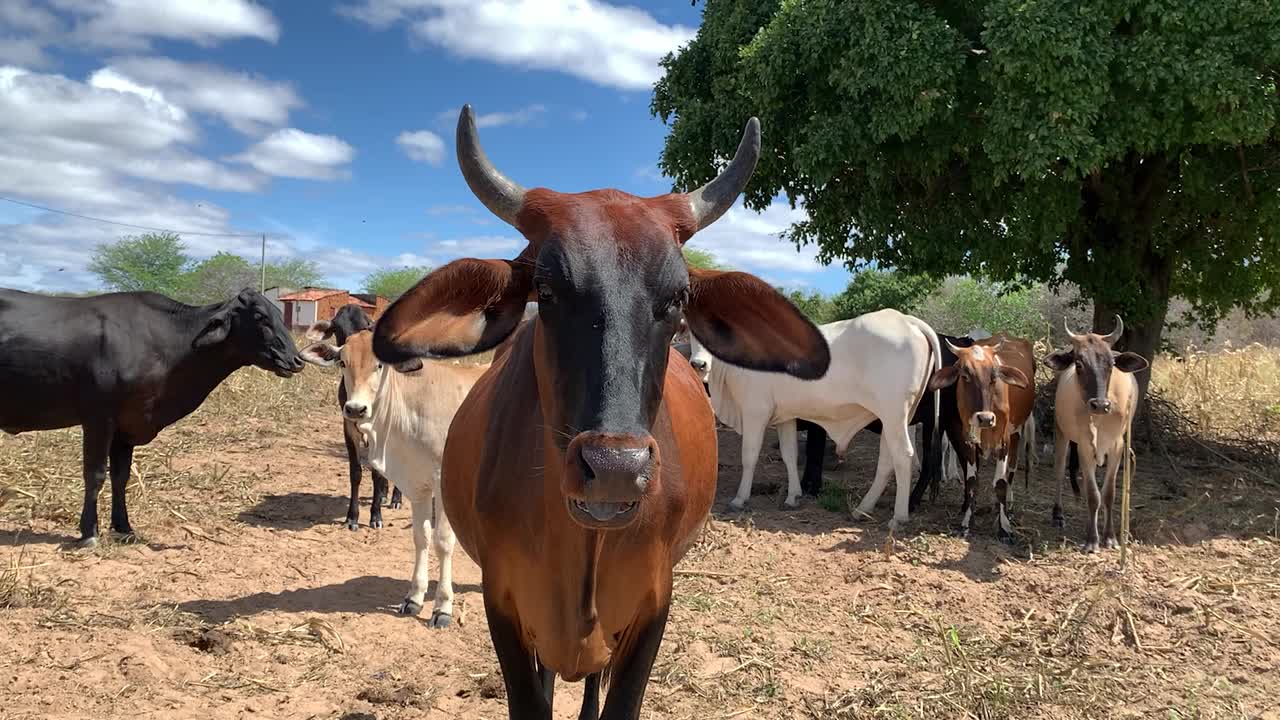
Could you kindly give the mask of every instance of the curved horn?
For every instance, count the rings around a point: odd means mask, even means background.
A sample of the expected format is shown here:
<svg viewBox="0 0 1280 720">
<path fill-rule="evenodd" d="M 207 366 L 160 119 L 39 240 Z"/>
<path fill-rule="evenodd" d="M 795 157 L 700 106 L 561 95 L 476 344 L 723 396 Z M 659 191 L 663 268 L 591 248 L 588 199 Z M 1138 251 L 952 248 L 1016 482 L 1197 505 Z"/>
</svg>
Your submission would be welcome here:
<svg viewBox="0 0 1280 720">
<path fill-rule="evenodd" d="M 755 169 L 761 150 L 759 118 L 751 117 L 745 126 L 741 140 L 733 159 L 717 177 L 701 187 L 687 194 L 699 230 L 708 226 L 728 211 L 745 188 Z"/>
<path fill-rule="evenodd" d="M 1115 317 L 1116 324 L 1112 332 L 1103 338 L 1106 343 L 1110 346 L 1114 345 L 1123 335 L 1124 326 L 1121 317 L 1117 314 Z"/>
<path fill-rule="evenodd" d="M 1067 319 L 1064 315 L 1063 322 L 1063 327 L 1070 339 L 1075 340 L 1079 339 L 1083 337 L 1081 334 L 1074 333 L 1070 328 Z"/>
<path fill-rule="evenodd" d="M 496 169 L 488 159 L 479 142 L 473 110 L 468 104 L 463 106 L 459 116 L 456 133 L 456 152 L 460 169 L 473 194 L 497 217 L 514 226 L 516 216 L 522 207 L 526 190 Z"/>
<path fill-rule="evenodd" d="M 959 355 L 961 351 L 968 348 L 962 348 L 955 345 L 951 343 L 950 339 L 944 339 L 944 342 L 953 354 Z"/>
</svg>

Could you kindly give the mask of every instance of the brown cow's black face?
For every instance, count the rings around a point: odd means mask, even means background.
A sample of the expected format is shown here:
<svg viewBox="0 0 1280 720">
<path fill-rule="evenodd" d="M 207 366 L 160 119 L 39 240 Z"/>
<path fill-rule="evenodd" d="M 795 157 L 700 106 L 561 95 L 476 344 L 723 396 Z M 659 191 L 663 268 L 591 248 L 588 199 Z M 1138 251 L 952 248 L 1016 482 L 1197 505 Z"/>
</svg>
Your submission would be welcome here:
<svg viewBox="0 0 1280 720">
<path fill-rule="evenodd" d="M 1148 367 L 1147 361 L 1138 354 L 1130 352 L 1118 353 L 1111 348 L 1123 333 L 1123 321 L 1117 316 L 1117 326 L 1110 335 L 1088 333 L 1077 335 L 1067 329 L 1072 347 L 1052 353 L 1043 362 L 1057 373 L 1074 367 L 1082 401 L 1092 415 L 1105 415 L 1114 411 L 1109 397 L 1109 385 L 1113 368 L 1128 373 L 1138 372 Z"/>
<path fill-rule="evenodd" d="M 672 338 L 689 297 L 689 275 L 675 239 L 656 235 L 656 229 L 633 223 L 633 232 L 654 234 L 623 239 L 612 233 L 616 228 L 608 223 L 594 230 L 607 235 L 594 238 L 592 229 L 568 227 L 548 238 L 537 255 L 532 281 L 539 308 L 538 351 L 534 360 L 540 386 L 554 396 L 554 402 L 543 402 L 544 421 L 553 428 L 552 438 L 566 455 L 567 467 L 562 476 L 562 487 L 573 519 L 588 527 L 610 527 L 627 522 L 658 479 L 658 448 L 650 433 L 660 405 Z"/>
</svg>

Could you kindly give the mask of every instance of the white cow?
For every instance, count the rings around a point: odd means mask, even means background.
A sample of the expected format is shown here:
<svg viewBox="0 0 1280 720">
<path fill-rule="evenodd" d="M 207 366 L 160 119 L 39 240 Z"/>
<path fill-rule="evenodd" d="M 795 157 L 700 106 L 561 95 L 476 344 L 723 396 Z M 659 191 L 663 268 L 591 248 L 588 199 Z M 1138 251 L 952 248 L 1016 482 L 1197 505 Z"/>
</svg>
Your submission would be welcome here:
<svg viewBox="0 0 1280 720">
<path fill-rule="evenodd" d="M 425 362 L 414 372 L 386 372 L 372 352 L 372 331 L 366 330 L 350 336 L 341 348 L 319 341 L 300 351 L 303 361 L 322 366 L 341 365 L 349 397 L 342 410 L 344 417 L 355 423 L 367 442 L 369 464 L 398 487 L 412 505 L 415 559 L 410 590 L 400 606 L 399 613 L 415 615 L 421 611 L 428 585 L 427 537 L 430 533 L 439 573 L 430 626 L 445 627 L 451 623 L 453 598 L 452 555 L 456 539 L 440 500 L 441 460 L 450 423 L 469 390 L 489 366 L 464 366 L 434 361 Z M 432 526 L 433 509 L 435 517 L 434 533 Z"/>
<path fill-rule="evenodd" d="M 855 434 L 878 417 L 882 423 L 879 460 L 874 480 L 858 510 L 868 515 L 885 489 L 891 469 L 896 478 L 896 498 L 893 527 L 907 521 L 913 450 L 908 423 L 924 393 L 931 374 L 942 366 L 937 335 L 923 320 L 891 309 L 884 309 L 851 319 L 818 326 L 831 347 L 831 367 L 822 379 L 807 381 L 780 374 L 753 371 L 714 360 L 695 337 L 691 337 L 691 363 L 708 386 L 712 405 L 719 420 L 742 435 L 742 478 L 732 506 L 741 510 L 748 499 L 765 429 L 771 425 L 777 427 L 781 453 L 788 475 L 787 507 L 796 507 L 801 490 L 797 465 L 797 418 L 806 419 L 824 428 L 837 446 L 837 454 L 842 457 Z M 935 412 L 939 405 L 935 392 Z"/>
</svg>

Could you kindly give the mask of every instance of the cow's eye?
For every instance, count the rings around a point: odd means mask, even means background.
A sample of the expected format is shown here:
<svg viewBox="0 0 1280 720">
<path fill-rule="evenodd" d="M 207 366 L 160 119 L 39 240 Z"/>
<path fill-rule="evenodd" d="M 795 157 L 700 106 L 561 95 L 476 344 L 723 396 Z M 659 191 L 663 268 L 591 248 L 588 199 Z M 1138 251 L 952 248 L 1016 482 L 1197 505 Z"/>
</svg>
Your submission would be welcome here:
<svg viewBox="0 0 1280 720">
<path fill-rule="evenodd" d="M 539 302 L 554 302 L 554 293 L 550 286 L 544 283 L 538 283 L 536 286 L 536 290 Z"/>
<path fill-rule="evenodd" d="M 339 359 L 337 363 L 340 368 L 345 368 L 346 364 L 344 360 Z"/>
<path fill-rule="evenodd" d="M 688 288 L 682 290 L 669 300 L 658 307 L 655 313 L 655 318 L 659 320 L 669 320 L 677 318 L 683 311 L 687 303 L 688 297 Z"/>
</svg>

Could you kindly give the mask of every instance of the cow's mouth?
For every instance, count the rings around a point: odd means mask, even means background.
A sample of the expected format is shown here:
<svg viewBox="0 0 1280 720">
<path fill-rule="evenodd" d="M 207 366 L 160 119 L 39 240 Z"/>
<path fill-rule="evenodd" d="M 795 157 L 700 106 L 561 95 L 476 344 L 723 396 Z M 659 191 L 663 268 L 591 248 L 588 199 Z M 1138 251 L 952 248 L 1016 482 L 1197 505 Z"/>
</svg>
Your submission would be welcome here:
<svg viewBox="0 0 1280 720">
<path fill-rule="evenodd" d="M 585 527 L 600 529 L 608 529 L 622 527 L 630 523 L 638 511 L 639 501 L 625 502 L 595 502 L 571 498 L 568 502 L 570 513 L 574 520 Z"/>
</svg>

